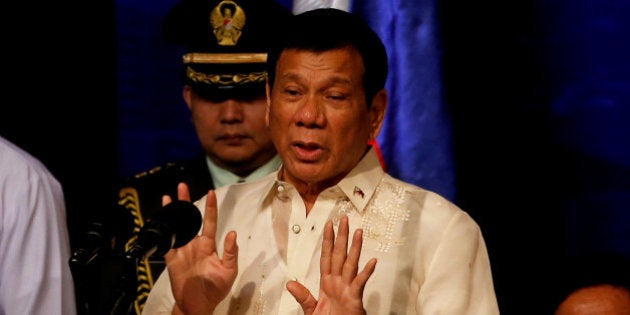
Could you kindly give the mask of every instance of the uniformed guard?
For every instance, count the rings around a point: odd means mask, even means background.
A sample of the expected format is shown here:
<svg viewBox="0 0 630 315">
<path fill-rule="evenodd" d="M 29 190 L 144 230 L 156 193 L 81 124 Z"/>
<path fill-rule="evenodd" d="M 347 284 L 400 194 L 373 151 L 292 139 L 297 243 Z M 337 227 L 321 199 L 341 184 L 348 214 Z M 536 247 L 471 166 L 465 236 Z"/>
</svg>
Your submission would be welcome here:
<svg viewBox="0 0 630 315">
<path fill-rule="evenodd" d="M 161 197 L 166 194 L 176 197 L 176 188 L 179 181 L 188 184 L 193 202 L 202 197 L 210 189 L 220 186 L 260 178 L 277 169 L 281 162 L 276 153 L 265 125 L 265 85 L 267 77 L 265 66 L 267 51 L 274 43 L 275 34 L 282 32 L 284 20 L 292 13 L 273 0 L 182 0 L 173 7 L 164 20 L 164 35 L 167 40 L 184 46 L 187 50 L 182 59 L 183 97 L 191 112 L 192 121 L 204 151 L 200 155 L 189 160 L 170 163 L 136 175 L 124 182 L 118 192 L 118 204 L 130 211 L 134 224 L 134 231 L 138 232 L 155 211 L 161 208 Z M 137 265 L 137 294 L 132 312 L 140 314 L 154 281 L 165 267 L 163 257 L 154 255 L 147 260 L 140 261 Z M 134 242 L 133 237 L 125 245 L 125 250 Z"/>
</svg>

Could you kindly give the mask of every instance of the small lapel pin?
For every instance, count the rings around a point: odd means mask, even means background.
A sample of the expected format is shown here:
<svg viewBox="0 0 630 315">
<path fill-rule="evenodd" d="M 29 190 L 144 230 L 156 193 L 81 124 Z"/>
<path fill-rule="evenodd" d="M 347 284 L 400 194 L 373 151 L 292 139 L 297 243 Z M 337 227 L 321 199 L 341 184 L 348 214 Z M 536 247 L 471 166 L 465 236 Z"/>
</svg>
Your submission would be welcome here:
<svg viewBox="0 0 630 315">
<path fill-rule="evenodd" d="M 355 186 L 354 189 L 353 194 L 356 196 L 357 195 L 361 197 L 362 198 L 364 198 L 364 192 L 357 186 Z"/>
</svg>

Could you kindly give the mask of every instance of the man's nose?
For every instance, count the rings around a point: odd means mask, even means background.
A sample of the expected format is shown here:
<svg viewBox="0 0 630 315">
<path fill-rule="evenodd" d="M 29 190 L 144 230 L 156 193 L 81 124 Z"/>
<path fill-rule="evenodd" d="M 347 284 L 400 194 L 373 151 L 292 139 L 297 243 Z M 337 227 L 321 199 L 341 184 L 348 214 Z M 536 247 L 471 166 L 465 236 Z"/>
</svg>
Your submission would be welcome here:
<svg viewBox="0 0 630 315">
<path fill-rule="evenodd" d="M 301 105 L 298 109 L 295 115 L 295 119 L 297 124 L 301 126 L 312 127 L 323 127 L 325 123 L 324 111 L 322 101 L 315 95 L 307 95 L 303 100 Z"/>
<path fill-rule="evenodd" d="M 241 122 L 243 118 L 243 107 L 241 103 L 237 101 L 232 99 L 227 99 L 221 106 L 221 122 L 226 123 L 230 123 Z"/>
</svg>

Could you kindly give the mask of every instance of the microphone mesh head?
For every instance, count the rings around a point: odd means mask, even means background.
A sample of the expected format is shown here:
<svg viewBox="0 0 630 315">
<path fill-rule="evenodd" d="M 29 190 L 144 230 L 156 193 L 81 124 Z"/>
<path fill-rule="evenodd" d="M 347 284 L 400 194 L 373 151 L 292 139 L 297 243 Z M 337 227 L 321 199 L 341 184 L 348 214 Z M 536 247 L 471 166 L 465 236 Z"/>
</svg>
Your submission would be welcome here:
<svg viewBox="0 0 630 315">
<path fill-rule="evenodd" d="M 177 248 L 186 244 L 195 237 L 198 233 L 202 223 L 202 219 L 201 214 L 197 207 L 192 203 L 187 201 L 178 200 L 170 203 L 154 214 L 152 221 L 156 221 L 168 226 L 174 237 L 173 248 Z"/>
</svg>

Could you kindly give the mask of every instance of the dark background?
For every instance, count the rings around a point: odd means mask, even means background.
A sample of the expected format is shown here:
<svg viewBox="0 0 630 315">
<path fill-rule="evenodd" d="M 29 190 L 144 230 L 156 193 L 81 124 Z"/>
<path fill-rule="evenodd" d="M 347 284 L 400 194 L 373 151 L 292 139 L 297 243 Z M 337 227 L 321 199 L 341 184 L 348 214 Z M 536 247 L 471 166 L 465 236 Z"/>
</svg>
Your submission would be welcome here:
<svg viewBox="0 0 630 315">
<path fill-rule="evenodd" d="M 111 199 L 111 188 L 116 179 L 118 164 L 118 121 L 116 71 L 115 4 L 108 1 L 68 1 L 64 2 L 30 1 L 12 3 L 3 9 L 4 15 L 12 18 L 3 20 L 0 29 L 3 54 L 1 87 L 4 98 L 0 115 L 0 135 L 16 143 L 44 162 L 63 185 L 67 203 L 69 228 L 73 235 L 94 212 L 108 210 L 109 205 L 101 201 Z"/>
<path fill-rule="evenodd" d="M 447 0 L 437 3 L 443 54 L 445 102 L 452 119 L 457 191 L 456 203 L 474 217 L 482 228 L 489 250 L 502 314 L 550 314 L 567 274 L 582 257 L 620 256 L 630 258 L 630 116 L 630 3 L 622 0 L 596 1 L 513 1 L 457 2 Z M 0 116 L 0 133 L 40 158 L 64 185 L 67 203 L 69 227 L 73 243 L 82 237 L 78 231 L 94 213 L 107 210 L 116 179 L 198 151 L 198 145 L 181 98 L 176 62 L 182 53 L 162 43 L 155 27 L 145 34 L 129 32 L 160 20 L 173 1 L 93 1 L 51 2 L 20 3 L 4 10 L 13 21 L 2 21 L 4 102 Z M 133 50 L 123 44 L 128 40 L 136 41 Z M 155 85 L 156 76 L 164 81 Z"/>
</svg>

